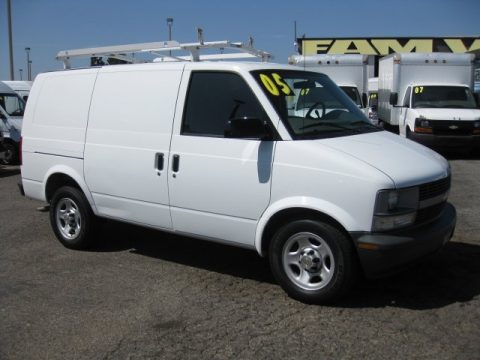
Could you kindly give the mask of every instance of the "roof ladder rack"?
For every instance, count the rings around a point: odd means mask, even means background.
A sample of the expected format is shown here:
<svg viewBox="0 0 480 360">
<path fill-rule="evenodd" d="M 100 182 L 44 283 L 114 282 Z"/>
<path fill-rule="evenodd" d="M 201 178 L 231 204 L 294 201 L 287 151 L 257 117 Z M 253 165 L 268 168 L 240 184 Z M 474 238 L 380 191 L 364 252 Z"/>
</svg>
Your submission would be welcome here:
<svg viewBox="0 0 480 360">
<path fill-rule="evenodd" d="M 205 42 L 203 38 L 203 30 L 198 27 L 198 42 L 194 43 L 180 43 L 176 41 L 166 41 L 123 45 L 67 50 L 60 51 L 57 55 L 56 59 L 63 62 L 65 69 L 71 69 L 71 58 L 100 57 L 104 56 L 117 59 L 131 63 L 140 63 L 148 61 L 135 58 L 133 54 L 150 54 L 158 57 L 151 61 L 185 61 L 220 60 L 246 58 L 260 58 L 264 63 L 274 58 L 270 53 L 260 50 L 254 48 L 252 38 L 246 43 L 232 42 L 227 40 L 223 41 Z M 212 54 L 200 55 L 200 50 L 217 49 L 221 52 L 218 54 Z M 171 55 L 171 51 L 186 51 L 191 54 L 188 56 L 177 56 Z M 223 50 L 233 50 L 241 53 L 232 53 L 224 54 Z M 126 55 L 131 53 L 131 57 Z"/>
</svg>

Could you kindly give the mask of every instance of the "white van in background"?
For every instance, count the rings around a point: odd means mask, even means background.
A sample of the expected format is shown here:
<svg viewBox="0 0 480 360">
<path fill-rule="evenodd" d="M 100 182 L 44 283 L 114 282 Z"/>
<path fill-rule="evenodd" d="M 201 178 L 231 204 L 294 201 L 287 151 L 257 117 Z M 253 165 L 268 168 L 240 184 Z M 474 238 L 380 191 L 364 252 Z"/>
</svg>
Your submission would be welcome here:
<svg viewBox="0 0 480 360">
<path fill-rule="evenodd" d="M 379 97 L 378 112 L 379 120 L 389 126 L 398 129 L 401 136 L 406 137 L 426 145 L 436 147 L 446 147 L 469 148 L 480 147 L 480 111 L 478 101 L 478 95 L 472 93 L 473 87 L 474 54 L 437 53 L 409 53 L 405 54 L 393 54 L 379 60 Z"/>
<path fill-rule="evenodd" d="M 3 83 L 10 87 L 13 90 L 26 102 L 27 102 L 29 94 L 30 91 L 33 83 L 32 81 L 3 81 Z"/>
<path fill-rule="evenodd" d="M 338 298 L 351 287 L 357 275 L 363 273 L 370 277 L 382 276 L 441 248 L 452 236 L 456 221 L 455 208 L 447 202 L 450 185 L 450 169 L 446 160 L 431 150 L 373 126 L 359 109 L 326 75 L 290 66 L 266 63 L 212 62 L 191 61 L 109 66 L 39 74 L 33 86 L 24 120 L 22 182 L 25 195 L 49 203 L 51 227 L 60 241 L 68 248 L 80 249 L 91 245 L 98 236 L 96 219 L 101 217 L 251 249 L 268 258 L 275 278 L 289 295 L 306 302 L 328 302 Z M 302 113 L 291 114 L 292 101 L 308 101 Z M 337 110 L 324 112 L 327 102 Z M 309 93 L 308 97 L 294 96 L 294 92 Z M 378 150 L 388 148 L 389 156 Z"/>
<path fill-rule="evenodd" d="M 3 157 L 0 162 L 4 164 L 11 165 L 18 163 L 19 149 L 19 145 L 21 138 L 22 121 L 23 119 L 25 104 L 16 92 L 2 82 L 0 82 L 0 131 L 4 139 L 3 142 L 3 146 L 4 152 Z"/>
</svg>

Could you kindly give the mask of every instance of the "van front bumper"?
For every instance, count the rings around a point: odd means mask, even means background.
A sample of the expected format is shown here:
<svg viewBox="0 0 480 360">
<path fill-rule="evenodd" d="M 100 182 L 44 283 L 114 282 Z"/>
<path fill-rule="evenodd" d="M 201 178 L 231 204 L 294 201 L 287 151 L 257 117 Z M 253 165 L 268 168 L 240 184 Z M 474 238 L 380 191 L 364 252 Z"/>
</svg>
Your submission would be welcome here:
<svg viewBox="0 0 480 360">
<path fill-rule="evenodd" d="M 350 234 L 355 242 L 362 267 L 367 278 L 376 278 L 385 276 L 402 269 L 404 267 L 440 250 L 450 240 L 453 235 L 456 223 L 456 211 L 453 205 L 448 203 L 439 217 L 429 223 L 409 229 L 385 233 L 350 232 Z"/>
<path fill-rule="evenodd" d="M 409 139 L 417 142 L 429 147 L 450 148 L 456 147 L 469 148 L 480 148 L 480 135 L 444 135 L 422 134 L 411 132 L 409 135 Z"/>
</svg>

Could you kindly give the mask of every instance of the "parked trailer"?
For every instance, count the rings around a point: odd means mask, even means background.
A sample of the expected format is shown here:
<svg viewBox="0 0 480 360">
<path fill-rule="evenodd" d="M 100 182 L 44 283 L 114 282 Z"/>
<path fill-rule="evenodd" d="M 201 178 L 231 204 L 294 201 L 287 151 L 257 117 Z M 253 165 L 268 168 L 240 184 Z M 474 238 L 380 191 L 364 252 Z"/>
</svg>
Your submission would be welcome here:
<svg viewBox="0 0 480 360">
<path fill-rule="evenodd" d="M 379 95 L 378 112 L 379 120 L 384 124 L 398 130 L 401 136 L 409 138 L 429 146 L 437 147 L 442 146 L 455 147 L 459 146 L 468 147 L 478 146 L 480 141 L 480 111 L 478 107 L 478 97 L 472 93 L 473 86 L 474 54 L 430 53 L 409 53 L 407 54 L 393 54 L 381 59 L 379 63 Z"/>
</svg>

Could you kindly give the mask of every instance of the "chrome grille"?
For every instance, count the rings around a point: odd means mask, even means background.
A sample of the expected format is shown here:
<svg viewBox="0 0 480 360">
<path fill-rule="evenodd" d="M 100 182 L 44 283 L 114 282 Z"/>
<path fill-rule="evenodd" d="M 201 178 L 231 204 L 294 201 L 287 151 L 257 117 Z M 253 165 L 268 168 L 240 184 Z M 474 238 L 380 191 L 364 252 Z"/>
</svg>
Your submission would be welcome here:
<svg viewBox="0 0 480 360">
<path fill-rule="evenodd" d="M 473 121 L 445 120 L 441 120 L 437 121 L 429 121 L 432 123 L 433 135 L 456 136 L 465 136 L 472 135 L 474 127 L 473 126 Z"/>
<path fill-rule="evenodd" d="M 449 177 L 432 182 L 420 185 L 419 190 L 419 200 L 421 201 L 438 196 L 446 192 L 450 189 L 451 179 L 450 175 Z"/>
</svg>

